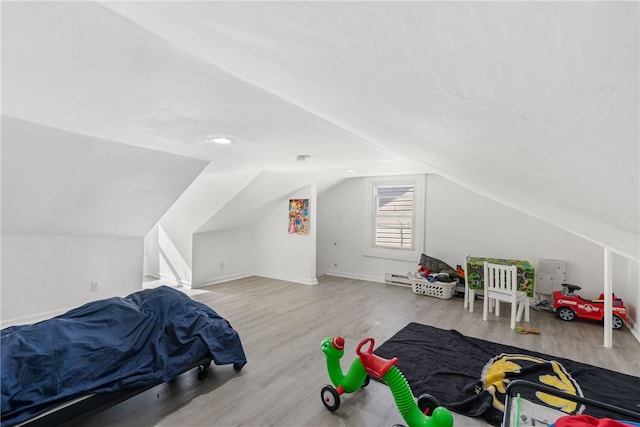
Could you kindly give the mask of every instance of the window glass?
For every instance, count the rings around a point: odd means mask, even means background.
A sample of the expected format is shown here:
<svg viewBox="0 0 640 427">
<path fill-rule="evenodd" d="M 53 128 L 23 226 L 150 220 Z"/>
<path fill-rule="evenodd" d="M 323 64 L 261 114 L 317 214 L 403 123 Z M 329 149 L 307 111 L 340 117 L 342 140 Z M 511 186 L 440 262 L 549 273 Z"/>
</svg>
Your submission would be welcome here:
<svg viewBox="0 0 640 427">
<path fill-rule="evenodd" d="M 391 248 L 406 249 L 413 249 L 413 233 L 414 195 L 415 187 L 411 185 L 402 185 L 400 186 L 376 186 L 376 198 L 377 202 L 375 218 L 375 246 Z"/>
<path fill-rule="evenodd" d="M 417 261 L 423 250 L 424 240 L 424 223 L 426 175 L 413 175 L 411 176 L 374 177 L 364 178 L 365 190 L 365 244 L 364 255 L 392 259 L 398 259 L 412 261 Z"/>
</svg>

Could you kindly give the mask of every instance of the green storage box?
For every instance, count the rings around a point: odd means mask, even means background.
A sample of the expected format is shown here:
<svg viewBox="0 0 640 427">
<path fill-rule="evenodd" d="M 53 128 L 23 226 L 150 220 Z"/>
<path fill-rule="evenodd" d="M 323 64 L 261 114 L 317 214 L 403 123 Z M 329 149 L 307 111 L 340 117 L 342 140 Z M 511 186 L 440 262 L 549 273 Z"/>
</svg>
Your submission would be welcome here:
<svg viewBox="0 0 640 427">
<path fill-rule="evenodd" d="M 528 261 L 520 260 L 513 260 L 494 258 L 470 257 L 468 262 L 466 271 L 467 277 L 467 282 L 470 289 L 479 290 L 483 290 L 484 263 L 485 261 L 490 263 L 508 265 L 516 265 L 519 279 L 519 290 L 527 293 L 528 297 L 533 297 L 534 293 L 534 267 Z"/>
</svg>

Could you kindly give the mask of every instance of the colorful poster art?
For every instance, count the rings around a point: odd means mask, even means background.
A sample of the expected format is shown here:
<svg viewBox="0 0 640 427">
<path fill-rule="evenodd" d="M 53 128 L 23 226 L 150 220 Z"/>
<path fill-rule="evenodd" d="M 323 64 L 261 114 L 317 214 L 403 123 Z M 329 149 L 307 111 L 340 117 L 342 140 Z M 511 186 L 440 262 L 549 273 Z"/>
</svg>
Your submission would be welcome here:
<svg viewBox="0 0 640 427">
<path fill-rule="evenodd" d="M 289 221 L 288 230 L 289 234 L 294 234 L 307 235 L 309 232 L 309 199 L 290 199 L 289 204 Z"/>
</svg>

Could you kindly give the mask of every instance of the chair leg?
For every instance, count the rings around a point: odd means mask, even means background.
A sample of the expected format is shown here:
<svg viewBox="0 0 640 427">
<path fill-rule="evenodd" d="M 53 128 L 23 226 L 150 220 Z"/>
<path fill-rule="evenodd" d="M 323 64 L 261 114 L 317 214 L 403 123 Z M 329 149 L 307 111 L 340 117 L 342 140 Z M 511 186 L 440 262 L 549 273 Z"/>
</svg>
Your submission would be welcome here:
<svg viewBox="0 0 640 427">
<path fill-rule="evenodd" d="M 489 306 L 491 302 L 490 298 L 485 294 L 485 295 L 483 299 L 483 320 L 486 321 L 488 320 L 488 315 L 490 308 Z"/>
<path fill-rule="evenodd" d="M 500 315 L 500 300 L 496 299 L 494 299 L 493 302 L 495 305 L 495 314 L 498 318 Z"/>
<path fill-rule="evenodd" d="M 511 306 L 511 316 L 510 325 L 511 329 L 515 329 L 516 325 L 516 315 L 517 317 L 516 311 L 518 311 L 518 304 L 516 303 L 512 303 Z"/>
<path fill-rule="evenodd" d="M 523 313 L 525 310 L 525 302 L 523 301 L 517 303 L 517 310 L 516 319 L 518 322 L 521 321 Z M 524 315 L 527 317 L 528 317 L 526 314 Z"/>
<path fill-rule="evenodd" d="M 528 323 L 530 318 L 529 311 L 530 307 L 528 298 L 518 303 L 518 307 L 516 319 L 518 322 L 522 320 L 522 316 L 524 312 L 524 320 Z"/>
</svg>

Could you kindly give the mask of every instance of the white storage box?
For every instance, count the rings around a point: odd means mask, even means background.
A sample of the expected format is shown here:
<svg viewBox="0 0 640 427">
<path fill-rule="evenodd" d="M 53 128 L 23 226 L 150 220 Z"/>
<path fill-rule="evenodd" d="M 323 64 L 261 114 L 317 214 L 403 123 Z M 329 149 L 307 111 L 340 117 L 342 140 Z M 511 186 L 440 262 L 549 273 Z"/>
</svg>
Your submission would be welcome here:
<svg viewBox="0 0 640 427">
<path fill-rule="evenodd" d="M 416 294 L 430 296 L 443 299 L 449 299 L 455 296 L 457 282 L 430 282 L 424 279 L 412 279 L 412 291 Z"/>
</svg>

